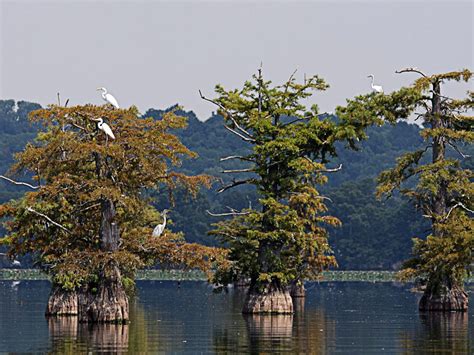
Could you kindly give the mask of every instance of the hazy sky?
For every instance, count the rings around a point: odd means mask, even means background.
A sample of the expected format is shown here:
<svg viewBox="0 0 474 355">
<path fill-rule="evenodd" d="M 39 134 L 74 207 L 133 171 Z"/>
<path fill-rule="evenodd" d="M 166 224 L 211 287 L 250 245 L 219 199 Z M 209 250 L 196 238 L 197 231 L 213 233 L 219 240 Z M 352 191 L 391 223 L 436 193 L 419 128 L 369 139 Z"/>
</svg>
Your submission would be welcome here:
<svg viewBox="0 0 474 355">
<path fill-rule="evenodd" d="M 72 104 L 102 103 L 97 87 L 105 86 L 114 94 L 122 106 L 136 105 L 143 111 L 150 107 L 165 108 L 177 102 L 196 112 L 200 119 L 206 119 L 215 107 L 199 98 L 198 88 L 211 97 L 216 82 L 230 88 L 238 87 L 253 74 L 262 62 L 266 78 L 276 82 L 285 81 L 296 68 L 299 80 L 306 74 L 321 74 L 332 87 L 313 99 L 324 110 L 333 110 L 336 105 L 344 103 L 347 98 L 370 90 L 367 74 L 374 73 L 377 82 L 388 92 L 408 83 L 417 76 L 394 74 L 395 70 L 407 66 L 416 66 L 429 73 L 467 68 L 473 69 L 473 6 L 471 1 L 317 1 L 22 1 L 0 0 L 0 99 L 20 99 L 47 104 L 56 102 L 57 91 Z"/>
</svg>

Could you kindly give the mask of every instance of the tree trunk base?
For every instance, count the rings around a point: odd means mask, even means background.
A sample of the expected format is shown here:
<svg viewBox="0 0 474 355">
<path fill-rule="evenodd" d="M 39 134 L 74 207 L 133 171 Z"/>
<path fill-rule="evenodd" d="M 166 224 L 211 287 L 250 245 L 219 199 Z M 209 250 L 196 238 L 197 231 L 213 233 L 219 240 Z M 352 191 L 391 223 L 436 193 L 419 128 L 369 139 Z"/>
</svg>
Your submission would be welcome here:
<svg viewBox="0 0 474 355">
<path fill-rule="evenodd" d="M 250 289 L 246 297 L 243 309 L 243 314 L 260 314 L 264 313 L 271 314 L 293 314 L 293 304 L 292 299 L 288 290 L 273 286 L 269 286 L 265 292 L 260 293 Z"/>
<path fill-rule="evenodd" d="M 45 314 L 47 316 L 78 316 L 78 296 L 76 291 L 67 291 L 61 288 L 60 286 L 54 285 L 52 289 L 49 297 Z"/>
<path fill-rule="evenodd" d="M 303 283 L 302 282 L 298 282 L 296 283 L 292 283 L 289 288 L 291 298 L 304 298 L 306 295 L 306 291 Z"/>
<path fill-rule="evenodd" d="M 420 301 L 419 306 L 419 311 L 467 311 L 468 307 L 468 296 L 466 292 L 460 287 L 454 287 L 450 289 L 444 286 L 444 292 L 441 292 L 441 294 L 432 294 L 427 288 L 424 293 Z"/>
<path fill-rule="evenodd" d="M 113 265 L 108 271 L 103 273 L 107 276 L 102 277 L 96 291 L 89 287 L 79 294 L 79 312 L 78 321 L 84 323 L 127 323 L 129 319 L 129 304 L 127 295 L 121 281 L 120 271 L 117 266 Z"/>
</svg>

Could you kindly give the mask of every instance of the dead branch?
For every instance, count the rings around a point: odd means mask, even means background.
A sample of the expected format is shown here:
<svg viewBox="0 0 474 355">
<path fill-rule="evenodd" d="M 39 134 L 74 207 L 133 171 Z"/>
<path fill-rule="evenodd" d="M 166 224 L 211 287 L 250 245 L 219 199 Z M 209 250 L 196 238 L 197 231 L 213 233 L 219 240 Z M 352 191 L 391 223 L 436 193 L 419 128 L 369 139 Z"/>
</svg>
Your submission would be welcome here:
<svg viewBox="0 0 474 355">
<path fill-rule="evenodd" d="M 238 156 L 234 155 L 232 156 L 231 156 L 220 158 L 220 161 L 225 161 L 234 159 L 238 159 L 246 161 L 254 162 L 255 161 L 251 159 L 243 156 Z"/>
<path fill-rule="evenodd" d="M 205 211 L 211 216 L 215 217 L 230 216 L 247 215 L 251 213 L 249 211 L 241 212 L 236 211 L 220 213 L 213 213 L 208 210 Z"/>
<path fill-rule="evenodd" d="M 469 158 L 472 156 L 463 153 L 453 142 L 448 140 L 447 142 L 456 152 L 460 154 L 463 159 Z"/>
<path fill-rule="evenodd" d="M 239 125 L 231 113 L 222 105 L 216 101 L 208 98 L 203 95 L 200 89 L 199 91 L 200 97 L 204 100 L 212 103 L 220 108 L 225 112 L 226 112 L 230 120 L 232 121 L 236 128 L 249 137 L 254 141 L 255 141 L 253 136 L 247 131 Z"/>
<path fill-rule="evenodd" d="M 451 207 L 446 216 L 444 219 L 445 220 L 447 220 L 449 217 L 452 211 L 457 208 L 460 207 L 467 211 L 471 213 L 474 213 L 474 210 L 472 210 L 466 207 L 463 203 L 459 202 L 458 202 L 453 206 Z"/>
<path fill-rule="evenodd" d="M 44 214 L 40 213 L 30 207 L 28 207 L 27 210 L 28 211 L 38 215 L 39 216 L 45 219 L 52 224 L 63 230 L 69 234 L 71 234 L 71 232 L 66 228 L 60 224 L 54 221 L 49 217 Z"/>
<path fill-rule="evenodd" d="M 241 185 L 249 183 L 253 181 L 253 179 L 247 179 L 245 180 L 235 180 L 230 184 L 224 186 L 218 190 L 216 191 L 219 193 L 221 193 L 231 188 Z"/>
<path fill-rule="evenodd" d="M 26 186 L 32 189 L 38 189 L 41 187 L 39 186 L 34 186 L 30 184 L 23 182 L 18 182 L 11 179 L 5 176 L 1 175 L 0 174 L 0 178 L 1 178 L 7 181 L 16 185 Z"/>
<path fill-rule="evenodd" d="M 252 168 L 247 168 L 245 169 L 241 169 L 227 170 L 223 170 L 222 173 L 239 173 L 252 172 L 256 171 Z"/>
<path fill-rule="evenodd" d="M 250 142 L 255 142 L 255 139 L 246 137 L 240 133 L 226 125 L 224 125 L 225 128 L 231 132 L 235 134 L 245 141 Z"/>
<path fill-rule="evenodd" d="M 420 71 L 418 68 L 414 67 L 410 67 L 395 71 L 395 73 L 399 74 L 401 73 L 410 72 L 414 72 L 419 74 L 426 78 L 427 78 L 427 75 Z"/>
<path fill-rule="evenodd" d="M 336 172 L 342 169 L 342 164 L 338 164 L 340 165 L 336 168 L 328 169 L 323 169 L 317 171 L 319 172 L 324 172 L 331 173 Z"/>
</svg>

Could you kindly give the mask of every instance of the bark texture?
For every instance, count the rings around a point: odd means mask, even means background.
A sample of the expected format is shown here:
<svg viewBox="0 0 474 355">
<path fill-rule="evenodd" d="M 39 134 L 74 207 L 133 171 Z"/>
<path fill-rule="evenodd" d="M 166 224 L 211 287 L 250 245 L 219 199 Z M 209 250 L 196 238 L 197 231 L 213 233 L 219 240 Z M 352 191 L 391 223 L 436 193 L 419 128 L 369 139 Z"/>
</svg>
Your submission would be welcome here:
<svg viewBox="0 0 474 355">
<path fill-rule="evenodd" d="M 45 314 L 48 316 L 77 316 L 78 312 L 78 296 L 76 291 L 67 291 L 63 289 L 58 285 L 54 285 L 49 296 Z"/>
<path fill-rule="evenodd" d="M 245 300 L 243 309 L 243 313 L 248 314 L 257 314 L 261 313 L 278 314 L 293 314 L 293 303 L 289 291 L 272 283 L 262 290 L 260 290 L 255 287 L 250 287 Z"/>
<path fill-rule="evenodd" d="M 462 287 L 455 286 L 451 287 L 443 286 L 442 287 L 441 291 L 436 293 L 432 292 L 429 288 L 426 289 L 421 299 L 420 298 L 419 309 L 421 311 L 467 311 L 468 307 L 468 296 Z"/>
<path fill-rule="evenodd" d="M 119 268 L 115 265 L 111 265 L 104 270 L 96 290 L 89 287 L 79 294 L 79 322 L 88 323 L 126 323 L 129 319 L 129 305 L 128 298 L 122 283 Z"/>
<path fill-rule="evenodd" d="M 290 284 L 289 289 L 291 297 L 296 298 L 304 298 L 306 295 L 306 291 L 304 285 L 304 283 L 300 281 L 298 281 Z"/>
</svg>

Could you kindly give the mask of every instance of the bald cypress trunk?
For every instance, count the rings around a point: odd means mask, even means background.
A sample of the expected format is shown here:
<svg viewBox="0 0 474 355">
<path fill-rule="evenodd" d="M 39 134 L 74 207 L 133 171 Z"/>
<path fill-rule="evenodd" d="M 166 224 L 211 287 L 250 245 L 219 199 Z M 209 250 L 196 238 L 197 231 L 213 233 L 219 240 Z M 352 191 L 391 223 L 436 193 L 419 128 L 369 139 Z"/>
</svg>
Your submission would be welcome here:
<svg viewBox="0 0 474 355">
<path fill-rule="evenodd" d="M 248 314 L 258 314 L 262 313 L 273 314 L 293 314 L 293 301 L 287 288 L 283 287 L 276 282 L 272 282 L 265 285 L 261 285 L 257 286 L 254 282 L 250 287 L 244 303 L 243 313 Z"/>
<path fill-rule="evenodd" d="M 458 283 L 442 270 L 429 275 L 427 286 L 418 306 L 421 311 L 466 311 L 468 308 L 468 298 L 463 285 Z M 440 238 L 447 237 L 436 225 L 436 218 L 446 215 L 448 208 L 448 182 L 443 180 L 439 184 L 438 191 L 434 196 L 431 205 L 432 211 L 435 216 L 432 221 L 432 236 Z M 433 82 L 432 111 L 432 120 L 431 125 L 433 129 L 441 129 L 447 127 L 447 122 L 443 118 L 441 114 L 441 96 L 440 81 Z M 441 135 L 433 138 L 432 149 L 432 163 L 443 162 L 446 158 L 446 137 Z"/>
<path fill-rule="evenodd" d="M 121 280 L 121 274 L 117 263 L 113 260 L 104 266 L 100 273 L 98 284 L 86 286 L 79 295 L 79 322 L 102 323 L 124 323 L 128 321 L 129 317 L 129 305 L 128 298 Z M 115 219 L 116 214 L 113 202 L 109 199 L 102 200 L 102 219 L 100 232 L 101 242 L 101 251 L 112 252 L 118 249 L 120 238 L 119 229 Z"/>
<path fill-rule="evenodd" d="M 69 291 L 65 290 L 58 285 L 53 285 L 48 301 L 45 314 L 47 316 L 77 316 L 78 312 L 78 296 L 76 291 Z"/>
</svg>

